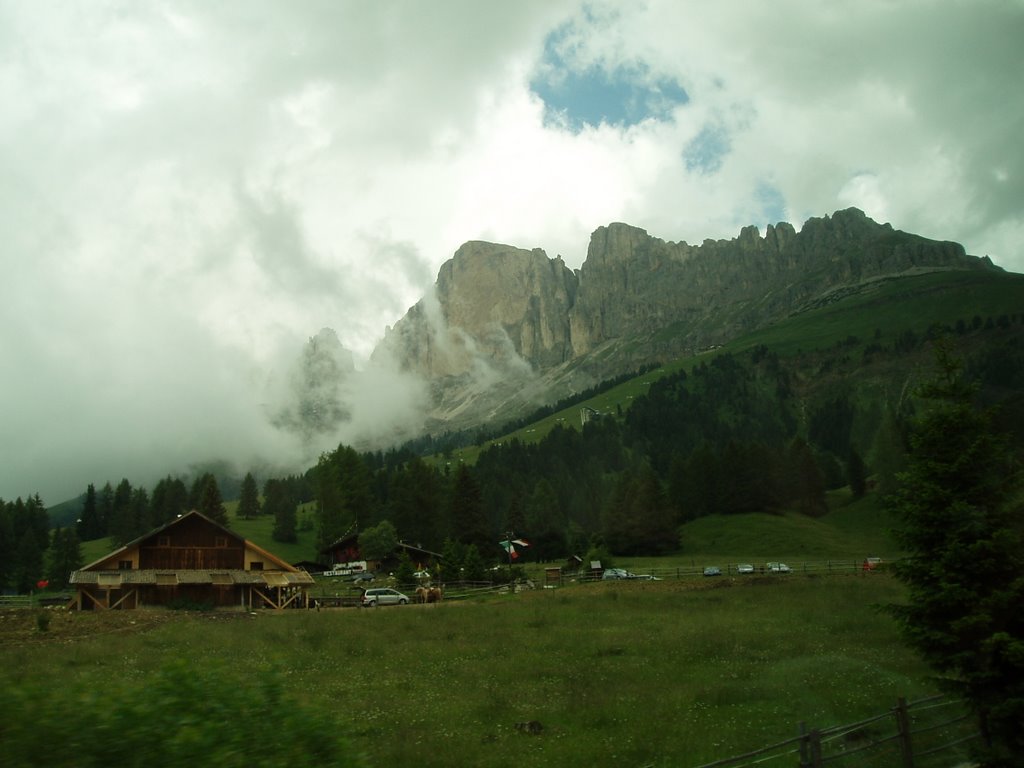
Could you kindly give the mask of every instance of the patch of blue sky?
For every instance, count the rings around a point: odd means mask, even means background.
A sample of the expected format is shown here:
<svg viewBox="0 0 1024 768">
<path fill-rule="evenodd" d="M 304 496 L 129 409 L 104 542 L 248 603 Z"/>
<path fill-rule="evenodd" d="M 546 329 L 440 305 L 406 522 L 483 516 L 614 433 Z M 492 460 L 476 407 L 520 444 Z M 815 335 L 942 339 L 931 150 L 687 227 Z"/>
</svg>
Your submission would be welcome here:
<svg viewBox="0 0 1024 768">
<path fill-rule="evenodd" d="M 720 170 L 725 158 L 731 150 L 731 141 L 728 133 L 723 127 L 708 124 L 687 145 L 683 151 L 683 157 L 687 170 L 704 175 L 711 175 Z"/>
<path fill-rule="evenodd" d="M 760 205 L 762 218 L 766 223 L 775 224 L 785 221 L 786 211 L 786 203 L 782 192 L 773 184 L 762 180 L 757 185 L 755 191 L 755 198 Z"/>
<path fill-rule="evenodd" d="M 551 35 L 546 42 L 544 58 L 538 71 L 530 84 L 531 90 L 543 100 L 548 114 L 566 123 L 570 129 L 577 133 L 587 126 L 597 126 L 603 123 L 627 128 L 649 119 L 664 120 L 671 118 L 672 110 L 690 100 L 686 92 L 673 78 L 654 76 L 646 65 L 639 63 L 610 69 L 592 63 L 581 69 L 569 65 L 558 50 L 559 35 Z"/>
</svg>

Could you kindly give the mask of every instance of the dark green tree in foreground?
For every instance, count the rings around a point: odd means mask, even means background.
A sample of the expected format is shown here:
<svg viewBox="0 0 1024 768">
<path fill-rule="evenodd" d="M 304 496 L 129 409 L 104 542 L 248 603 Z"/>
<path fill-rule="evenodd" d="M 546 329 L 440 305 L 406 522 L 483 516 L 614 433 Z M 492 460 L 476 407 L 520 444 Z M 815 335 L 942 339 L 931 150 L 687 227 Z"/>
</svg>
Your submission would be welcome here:
<svg viewBox="0 0 1024 768">
<path fill-rule="evenodd" d="M 1001 436 L 992 429 L 992 414 L 972 407 L 973 389 L 961 379 L 959 363 L 942 347 L 937 354 L 939 375 L 920 392 L 928 407 L 912 433 L 911 454 L 892 505 L 901 525 L 896 534 L 909 555 L 895 565 L 897 575 L 909 588 L 909 603 L 892 607 L 906 641 L 940 674 L 944 686 L 964 698 L 978 718 L 983 738 L 981 761 L 985 766 L 1012 766 L 1024 752 L 1024 581 L 1024 541 L 1019 490 L 1020 471 Z"/>
</svg>

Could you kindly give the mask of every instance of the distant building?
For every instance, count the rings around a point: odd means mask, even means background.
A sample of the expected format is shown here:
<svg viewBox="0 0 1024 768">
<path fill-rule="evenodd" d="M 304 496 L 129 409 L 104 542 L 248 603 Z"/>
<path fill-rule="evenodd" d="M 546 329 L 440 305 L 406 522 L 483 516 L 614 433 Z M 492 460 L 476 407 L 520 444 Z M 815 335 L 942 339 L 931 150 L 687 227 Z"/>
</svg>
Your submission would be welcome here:
<svg viewBox="0 0 1024 768">
<path fill-rule="evenodd" d="M 71 607 L 81 610 L 131 609 L 146 606 L 166 606 L 180 602 L 225 607 L 282 609 L 307 606 L 306 589 L 315 582 L 306 571 L 297 568 L 196 511 L 192 511 L 72 573 L 70 582 L 77 592 Z"/>
<path fill-rule="evenodd" d="M 441 554 L 401 541 L 396 546 L 392 553 L 380 561 L 367 560 L 363 557 L 358 544 L 358 533 L 353 532 L 345 535 L 321 550 L 321 559 L 334 566 L 366 560 L 368 571 L 389 570 L 396 568 L 403 552 L 408 555 L 415 569 L 427 569 L 442 560 Z"/>
</svg>

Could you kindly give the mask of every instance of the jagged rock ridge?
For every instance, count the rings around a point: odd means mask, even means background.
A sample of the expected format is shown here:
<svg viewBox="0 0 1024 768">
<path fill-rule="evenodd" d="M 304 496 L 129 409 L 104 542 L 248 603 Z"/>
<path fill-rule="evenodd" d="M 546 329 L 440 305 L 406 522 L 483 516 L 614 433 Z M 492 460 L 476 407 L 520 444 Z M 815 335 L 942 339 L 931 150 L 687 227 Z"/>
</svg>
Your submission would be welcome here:
<svg viewBox="0 0 1024 768">
<path fill-rule="evenodd" d="M 591 237 L 586 260 L 578 272 L 568 269 L 560 257 L 550 260 L 543 251 L 482 242 L 467 242 L 441 267 L 433 296 L 425 297 L 389 330 L 373 355 L 393 357 L 404 369 L 420 373 L 433 383 L 434 418 L 450 427 L 512 414 L 526 406 L 561 397 L 628 368 L 688 353 L 770 324 L 833 292 L 883 277 L 936 269 L 995 269 L 988 260 L 966 255 L 961 244 L 929 240 L 873 221 L 856 208 L 807 221 L 799 233 L 788 223 L 769 225 L 763 238 L 755 226 L 743 228 L 737 238 L 693 245 L 663 241 L 638 228 L 617 222 L 597 229 Z"/>
</svg>

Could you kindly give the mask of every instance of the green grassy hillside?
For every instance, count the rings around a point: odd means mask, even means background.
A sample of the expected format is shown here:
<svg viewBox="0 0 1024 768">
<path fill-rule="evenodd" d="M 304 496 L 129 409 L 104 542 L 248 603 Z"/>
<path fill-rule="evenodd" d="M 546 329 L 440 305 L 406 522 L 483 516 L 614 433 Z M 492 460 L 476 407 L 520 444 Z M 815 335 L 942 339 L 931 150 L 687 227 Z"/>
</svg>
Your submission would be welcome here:
<svg viewBox="0 0 1024 768">
<path fill-rule="evenodd" d="M 975 317 L 984 323 L 1024 312 L 1024 276 L 1010 273 L 957 271 L 929 273 L 871 282 L 827 297 L 775 325 L 741 336 L 715 350 L 674 360 L 595 396 L 479 446 L 471 446 L 455 451 L 451 458 L 433 457 L 434 463 L 457 460 L 474 463 L 482 447 L 514 438 L 526 443 L 539 441 L 557 425 L 580 428 L 580 409 L 587 407 L 605 415 L 627 411 L 634 399 L 647 393 L 651 383 L 663 376 L 693 367 L 719 354 L 743 352 L 763 345 L 782 357 L 832 349 L 843 343 L 843 355 L 852 360 L 859 359 L 870 344 L 890 344 L 907 331 L 922 337 L 935 325 L 953 328 L 962 320 L 969 328 Z M 891 366 L 886 375 L 896 380 L 919 364 L 916 356 L 908 356 Z"/>
</svg>

